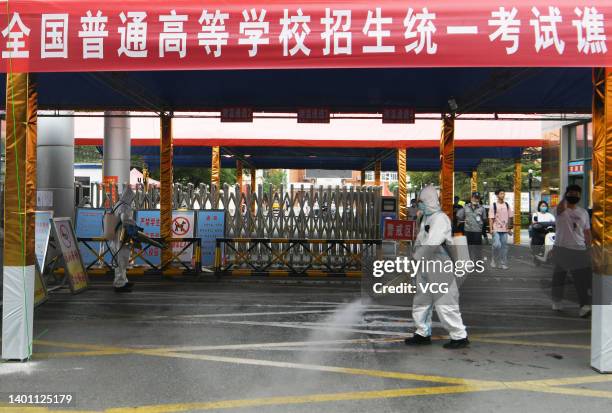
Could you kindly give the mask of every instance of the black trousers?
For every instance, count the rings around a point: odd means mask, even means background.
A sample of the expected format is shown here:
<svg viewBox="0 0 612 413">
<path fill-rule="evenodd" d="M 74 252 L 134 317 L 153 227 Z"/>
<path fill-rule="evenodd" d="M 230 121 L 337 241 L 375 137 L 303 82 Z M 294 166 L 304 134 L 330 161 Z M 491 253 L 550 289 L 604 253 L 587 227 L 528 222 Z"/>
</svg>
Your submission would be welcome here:
<svg viewBox="0 0 612 413">
<path fill-rule="evenodd" d="M 468 246 L 468 250 L 470 255 L 470 259 L 475 262 L 475 261 L 482 260 L 482 232 L 474 232 L 466 231 L 464 233 L 466 237 Z"/>
<path fill-rule="evenodd" d="M 553 250 L 553 258 L 554 266 L 552 284 L 552 297 L 554 301 L 560 301 L 563 299 L 566 280 L 568 272 L 572 275 L 580 306 L 591 304 L 592 299 L 590 291 L 592 287 L 592 269 L 590 252 L 587 250 L 577 250 L 559 247 L 555 246 Z"/>
</svg>

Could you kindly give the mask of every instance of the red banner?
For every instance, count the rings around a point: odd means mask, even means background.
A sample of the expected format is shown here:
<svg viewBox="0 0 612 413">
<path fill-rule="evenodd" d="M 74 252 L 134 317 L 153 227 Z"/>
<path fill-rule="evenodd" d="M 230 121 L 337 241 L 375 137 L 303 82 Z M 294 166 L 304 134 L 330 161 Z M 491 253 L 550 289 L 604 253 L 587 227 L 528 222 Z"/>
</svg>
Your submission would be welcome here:
<svg viewBox="0 0 612 413">
<path fill-rule="evenodd" d="M 456 2 L 445 0 L 413 1 L 384 0 L 376 1 L 248 1 L 244 2 L 177 0 L 171 2 L 154 0 L 100 1 L 45 0 L 41 1 L 10 1 L 0 8 L 0 49 L 4 70 L 39 72 L 149 70 L 263 69 L 292 68 L 524 66 L 592 67 L 612 65 L 606 37 L 611 35 L 612 3 L 608 0 L 518 0 L 508 3 L 499 3 L 483 0 Z"/>
<path fill-rule="evenodd" d="M 414 240 L 416 237 L 416 221 L 412 220 L 384 220 L 384 239 L 403 240 Z"/>
</svg>

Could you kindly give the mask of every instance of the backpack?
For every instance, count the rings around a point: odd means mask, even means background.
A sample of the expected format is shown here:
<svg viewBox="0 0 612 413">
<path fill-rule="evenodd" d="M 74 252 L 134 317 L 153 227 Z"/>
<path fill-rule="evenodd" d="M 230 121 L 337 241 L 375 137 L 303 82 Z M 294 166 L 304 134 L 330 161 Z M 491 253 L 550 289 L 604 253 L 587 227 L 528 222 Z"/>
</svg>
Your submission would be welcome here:
<svg viewBox="0 0 612 413">
<path fill-rule="evenodd" d="M 494 212 L 494 219 L 497 211 L 497 202 L 494 202 L 493 206 Z M 509 205 L 505 200 L 504 203 L 505 204 L 508 211 L 510 211 L 510 209 Z"/>
</svg>

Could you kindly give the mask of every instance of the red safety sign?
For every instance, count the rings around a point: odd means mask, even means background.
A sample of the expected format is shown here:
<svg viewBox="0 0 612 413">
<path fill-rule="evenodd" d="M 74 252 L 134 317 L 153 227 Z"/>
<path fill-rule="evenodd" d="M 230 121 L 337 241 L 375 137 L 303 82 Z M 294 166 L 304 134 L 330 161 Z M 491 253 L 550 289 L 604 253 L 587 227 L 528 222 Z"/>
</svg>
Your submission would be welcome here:
<svg viewBox="0 0 612 413">
<path fill-rule="evenodd" d="M 191 225 L 189 221 L 190 220 L 183 216 L 178 216 L 173 219 L 172 230 L 173 234 L 177 237 L 181 237 L 185 236 L 191 230 Z"/>
<path fill-rule="evenodd" d="M 364 0 L 344 1 L 294 0 L 216 1 L 176 0 L 171 2 L 158 0 L 107 1 L 69 0 L 13 0 L 0 9 L 0 52 L 3 71 L 35 72 L 162 70 L 407 67 L 604 67 L 612 65 L 606 41 L 611 35 L 612 3 L 608 0 L 554 0 L 519 0 L 503 4 L 482 0 L 473 0 L 460 4 L 446 0 Z"/>
<path fill-rule="evenodd" d="M 384 220 L 384 239 L 403 240 L 414 240 L 416 236 L 416 221 L 412 220 Z"/>
</svg>

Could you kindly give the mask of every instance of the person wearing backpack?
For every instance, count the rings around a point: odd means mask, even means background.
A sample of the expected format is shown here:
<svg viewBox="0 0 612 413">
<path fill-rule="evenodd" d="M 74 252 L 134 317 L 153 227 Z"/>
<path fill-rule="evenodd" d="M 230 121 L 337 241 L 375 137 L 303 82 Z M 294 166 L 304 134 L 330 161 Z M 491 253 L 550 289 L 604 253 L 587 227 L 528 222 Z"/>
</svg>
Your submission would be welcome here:
<svg viewBox="0 0 612 413">
<path fill-rule="evenodd" d="M 487 219 L 486 211 L 480 203 L 480 196 L 479 192 L 472 192 L 471 201 L 465 204 L 463 208 L 457 212 L 458 222 L 463 225 L 466 238 L 470 251 L 470 255 L 473 261 L 481 259 L 481 253 L 480 249 L 482 244 L 483 232 Z"/>
<path fill-rule="evenodd" d="M 442 325 L 449 334 L 451 340 L 442 346 L 447 349 L 459 349 L 467 347 L 469 343 L 466 327 L 463 323 L 459 305 L 459 292 L 454 272 L 428 267 L 424 270 L 419 271 L 416 275 L 416 291 L 412 307 L 412 315 L 416 329 L 413 335 L 405 340 L 405 344 L 411 346 L 431 344 L 431 333 L 432 314 L 434 306 L 439 319 Z M 444 263 L 452 259 L 448 252 L 448 246 L 452 244 L 451 219 L 441 210 L 437 191 L 434 186 L 428 185 L 420 192 L 418 206 L 421 213 L 420 228 L 413 253 L 413 259 L 431 263 Z M 448 286 L 442 292 L 440 289 L 424 291 L 425 285 Z"/>
<path fill-rule="evenodd" d="M 505 192 L 502 188 L 495 191 L 497 199 L 489 209 L 489 226 L 492 237 L 492 253 L 491 268 L 500 268 L 505 270 L 509 268 L 507 264 L 508 236 L 512 234 L 513 220 L 513 211 L 509 204 L 505 200 Z"/>
</svg>

